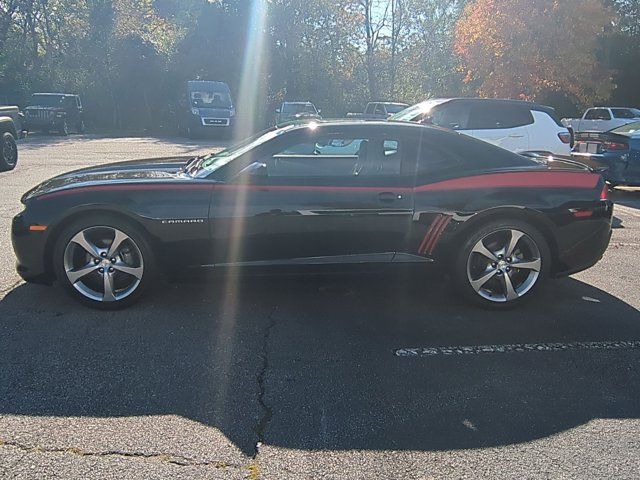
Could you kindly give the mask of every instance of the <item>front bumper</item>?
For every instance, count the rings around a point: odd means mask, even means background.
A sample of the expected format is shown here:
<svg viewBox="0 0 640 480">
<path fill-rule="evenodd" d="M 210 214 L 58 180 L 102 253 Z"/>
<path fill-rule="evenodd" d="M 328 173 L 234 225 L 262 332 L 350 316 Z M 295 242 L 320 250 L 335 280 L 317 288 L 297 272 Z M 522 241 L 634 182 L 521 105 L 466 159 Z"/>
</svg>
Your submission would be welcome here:
<svg viewBox="0 0 640 480">
<path fill-rule="evenodd" d="M 50 119 L 45 119 L 37 118 L 31 119 L 27 118 L 25 125 L 25 127 L 28 131 L 47 130 L 54 130 L 61 127 L 66 117 L 54 117 Z"/>
<path fill-rule="evenodd" d="M 585 159 L 595 160 L 599 163 L 608 167 L 602 174 L 603 178 L 609 183 L 617 185 L 640 186 L 640 167 L 633 168 L 640 162 L 640 152 L 636 151 L 621 153 L 592 154 L 572 152 L 572 158 L 577 161 Z"/>
<path fill-rule="evenodd" d="M 11 233 L 12 242 L 17 261 L 16 268 L 19 275 L 26 281 L 31 283 L 50 284 L 54 281 L 54 275 L 46 268 L 46 248 L 48 235 L 46 231 L 30 231 L 28 222 L 26 221 L 23 213 L 16 215 L 13 219 Z"/>
</svg>

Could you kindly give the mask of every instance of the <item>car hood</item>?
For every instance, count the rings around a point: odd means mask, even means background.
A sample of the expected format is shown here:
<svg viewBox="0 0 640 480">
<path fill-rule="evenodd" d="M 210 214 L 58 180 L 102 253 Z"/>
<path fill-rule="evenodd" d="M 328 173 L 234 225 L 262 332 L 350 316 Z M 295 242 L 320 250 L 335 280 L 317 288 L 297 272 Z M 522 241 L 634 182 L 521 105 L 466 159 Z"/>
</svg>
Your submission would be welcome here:
<svg viewBox="0 0 640 480">
<path fill-rule="evenodd" d="M 165 157 L 167 158 L 146 159 L 107 164 L 82 169 L 66 173 L 52 178 L 40 184 L 25 194 L 22 198 L 23 203 L 36 197 L 54 192 L 81 187 L 119 183 L 180 180 L 188 178 L 181 172 L 183 168 L 192 157 Z"/>
</svg>

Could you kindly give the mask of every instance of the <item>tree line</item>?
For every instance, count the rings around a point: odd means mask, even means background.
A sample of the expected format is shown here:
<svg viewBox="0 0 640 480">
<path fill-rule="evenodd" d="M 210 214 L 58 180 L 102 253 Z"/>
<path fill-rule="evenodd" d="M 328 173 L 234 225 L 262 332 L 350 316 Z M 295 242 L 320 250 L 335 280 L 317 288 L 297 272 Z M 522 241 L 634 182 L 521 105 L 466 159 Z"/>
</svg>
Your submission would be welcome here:
<svg viewBox="0 0 640 480">
<path fill-rule="evenodd" d="M 361 110 L 368 100 L 393 100 L 411 103 L 435 96 L 476 96 L 520 98 L 553 104 L 565 115 L 597 102 L 639 105 L 640 7 L 636 0 L 0 0 L 0 99 L 24 106 L 33 91 L 62 91 L 82 94 L 89 128 L 107 130 L 174 130 L 175 113 L 187 80 L 201 78 L 228 82 L 238 102 L 239 115 L 251 116 L 257 128 L 272 121 L 274 109 L 282 100 L 311 100 L 329 117 Z"/>
</svg>

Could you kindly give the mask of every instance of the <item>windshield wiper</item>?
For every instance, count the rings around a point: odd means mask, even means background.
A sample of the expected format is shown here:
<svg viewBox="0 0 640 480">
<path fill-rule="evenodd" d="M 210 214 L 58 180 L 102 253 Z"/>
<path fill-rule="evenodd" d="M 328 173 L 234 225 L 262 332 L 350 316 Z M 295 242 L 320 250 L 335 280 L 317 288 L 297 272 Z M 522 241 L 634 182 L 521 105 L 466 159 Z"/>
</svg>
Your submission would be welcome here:
<svg viewBox="0 0 640 480">
<path fill-rule="evenodd" d="M 191 176 L 195 175 L 199 171 L 202 164 L 208 155 L 201 155 L 193 158 L 184 166 L 182 172 Z"/>
</svg>

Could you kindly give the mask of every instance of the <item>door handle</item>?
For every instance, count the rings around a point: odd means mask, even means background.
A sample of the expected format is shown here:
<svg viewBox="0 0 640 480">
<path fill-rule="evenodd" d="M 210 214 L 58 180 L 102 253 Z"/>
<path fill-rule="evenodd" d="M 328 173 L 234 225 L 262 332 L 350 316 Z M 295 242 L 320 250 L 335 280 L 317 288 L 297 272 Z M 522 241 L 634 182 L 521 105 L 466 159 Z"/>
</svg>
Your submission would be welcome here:
<svg viewBox="0 0 640 480">
<path fill-rule="evenodd" d="M 510 134 L 509 137 L 512 138 L 522 138 L 525 136 L 522 134 Z"/>
<path fill-rule="evenodd" d="M 397 193 L 391 192 L 382 192 L 378 194 L 378 196 L 379 200 L 383 202 L 391 202 L 402 199 L 402 195 Z"/>
</svg>

